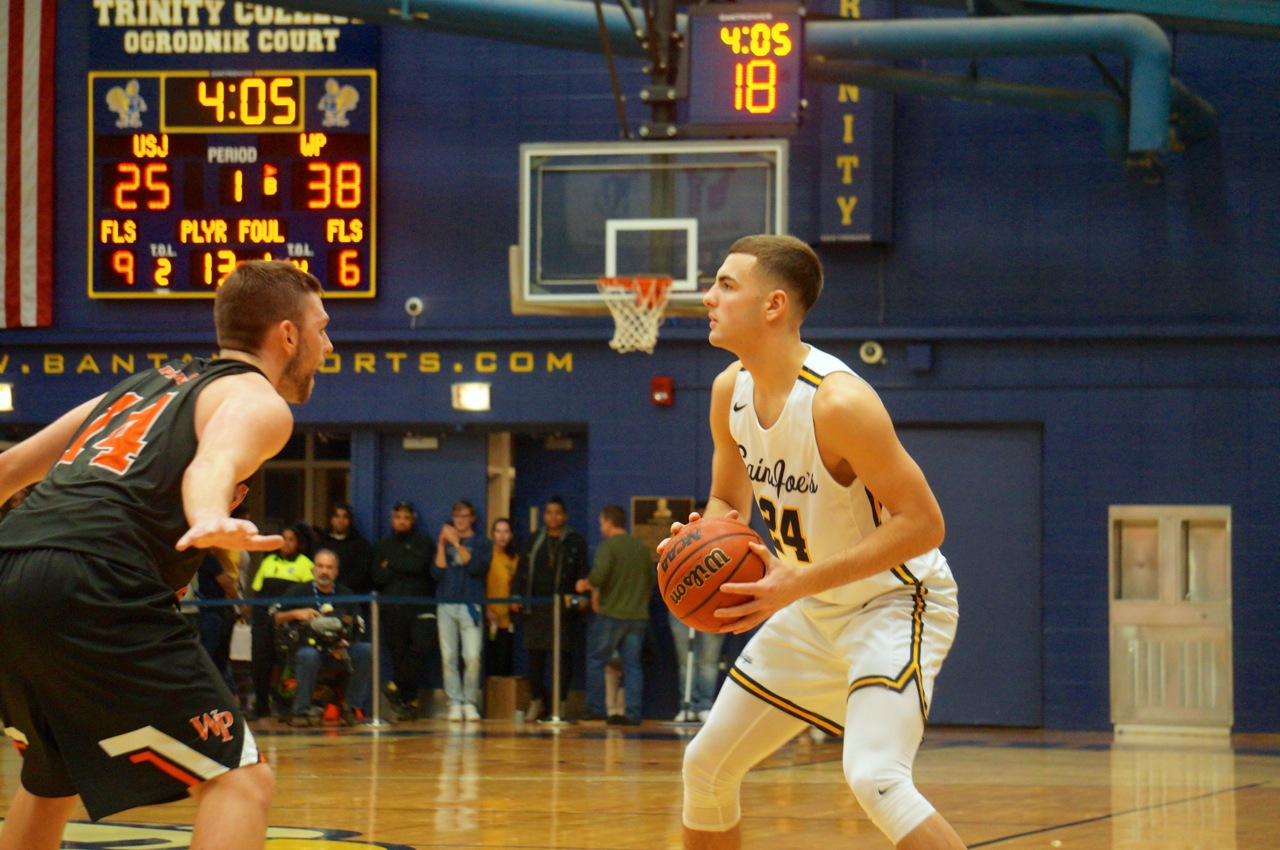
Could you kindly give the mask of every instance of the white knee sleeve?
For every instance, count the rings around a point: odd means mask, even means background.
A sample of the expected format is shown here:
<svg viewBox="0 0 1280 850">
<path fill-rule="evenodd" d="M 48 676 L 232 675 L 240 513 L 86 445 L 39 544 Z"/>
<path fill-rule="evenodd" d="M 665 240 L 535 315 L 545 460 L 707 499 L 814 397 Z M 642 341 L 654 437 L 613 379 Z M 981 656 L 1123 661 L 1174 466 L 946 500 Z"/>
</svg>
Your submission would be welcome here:
<svg viewBox="0 0 1280 850">
<path fill-rule="evenodd" d="M 789 740 L 806 724 L 768 705 L 731 682 L 726 682 L 717 698 L 706 723 L 686 749 L 683 765 L 684 791 L 683 822 L 686 827 L 698 831 L 725 832 L 740 821 L 739 786 L 746 772 Z"/>
<path fill-rule="evenodd" d="M 897 693 L 886 688 L 872 687 L 857 691 L 851 698 L 847 718 L 843 764 L 845 777 L 859 803 L 876 826 L 896 845 L 936 810 L 915 788 L 912 777 L 912 765 L 923 731 L 918 699 L 913 692 Z"/>
</svg>

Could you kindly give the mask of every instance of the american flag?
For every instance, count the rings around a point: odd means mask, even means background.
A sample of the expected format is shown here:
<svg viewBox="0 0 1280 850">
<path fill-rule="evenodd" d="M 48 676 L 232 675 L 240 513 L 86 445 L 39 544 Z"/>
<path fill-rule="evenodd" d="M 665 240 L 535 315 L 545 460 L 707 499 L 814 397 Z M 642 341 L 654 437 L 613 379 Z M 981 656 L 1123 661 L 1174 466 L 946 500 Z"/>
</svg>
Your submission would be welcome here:
<svg viewBox="0 0 1280 850">
<path fill-rule="evenodd" d="M 0 0 L 0 95 L 5 101 L 5 127 L 0 139 L 0 277 L 3 281 L 3 297 L 0 301 L 0 328 L 51 326 L 52 322 L 53 276 L 52 272 L 54 107 L 54 25 L 56 0 Z"/>
</svg>

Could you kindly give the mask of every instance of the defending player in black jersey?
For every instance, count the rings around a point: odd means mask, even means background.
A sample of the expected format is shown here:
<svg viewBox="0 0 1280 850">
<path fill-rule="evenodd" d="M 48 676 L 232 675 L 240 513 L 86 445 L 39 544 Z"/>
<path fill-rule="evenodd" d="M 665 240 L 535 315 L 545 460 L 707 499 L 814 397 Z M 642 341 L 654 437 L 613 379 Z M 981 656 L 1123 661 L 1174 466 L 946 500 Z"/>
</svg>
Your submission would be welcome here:
<svg viewBox="0 0 1280 850">
<path fill-rule="evenodd" d="M 253 523 L 229 517 L 239 484 L 284 446 L 293 431 L 289 404 L 305 403 L 330 345 L 319 280 L 286 262 L 246 262 L 229 275 L 217 293 L 214 315 L 220 351 L 216 358 L 178 361 L 127 379 L 106 394 L 83 404 L 0 456 L 0 501 L 24 485 L 39 482 L 26 502 L 3 520 L 0 550 L 0 726 L 23 754 L 21 784 L 0 831 L 0 850 L 56 850 L 78 797 L 95 820 L 125 809 L 193 796 L 198 802 L 191 847 L 236 850 L 263 847 L 273 779 L 231 694 L 174 606 L 175 592 L 187 585 L 206 547 L 263 551 L 279 547 L 281 537 L 260 535 Z"/>
</svg>

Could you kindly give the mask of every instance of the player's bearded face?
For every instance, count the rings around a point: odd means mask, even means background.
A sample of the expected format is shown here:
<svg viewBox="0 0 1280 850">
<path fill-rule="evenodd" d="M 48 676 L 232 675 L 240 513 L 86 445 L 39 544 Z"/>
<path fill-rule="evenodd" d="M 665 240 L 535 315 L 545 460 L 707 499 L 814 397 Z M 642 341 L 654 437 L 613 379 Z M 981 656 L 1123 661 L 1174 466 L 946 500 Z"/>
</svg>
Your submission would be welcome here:
<svg viewBox="0 0 1280 850">
<path fill-rule="evenodd" d="M 315 355 L 310 351 L 304 335 L 303 341 L 286 365 L 281 382 L 281 395 L 291 404 L 302 404 L 308 400 L 314 387 Z"/>
<path fill-rule="evenodd" d="M 287 364 L 282 375 L 280 392 L 289 403 L 300 404 L 308 400 L 314 387 L 315 375 L 325 356 L 333 350 L 326 331 L 328 319 L 318 296 L 311 296 L 303 316 L 297 324 L 299 336 L 297 348 Z"/>
</svg>

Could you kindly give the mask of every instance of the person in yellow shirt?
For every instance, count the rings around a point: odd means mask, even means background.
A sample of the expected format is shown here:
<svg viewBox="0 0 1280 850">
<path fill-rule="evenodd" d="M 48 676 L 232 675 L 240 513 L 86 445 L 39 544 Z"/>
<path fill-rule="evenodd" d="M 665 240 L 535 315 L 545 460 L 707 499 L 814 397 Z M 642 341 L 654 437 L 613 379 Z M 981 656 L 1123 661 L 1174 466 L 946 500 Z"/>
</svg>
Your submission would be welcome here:
<svg viewBox="0 0 1280 850">
<path fill-rule="evenodd" d="M 511 596 L 511 583 L 519 562 L 519 550 L 515 543 L 513 526 L 508 518 L 500 518 L 493 521 L 491 528 L 492 554 L 487 575 L 486 594 L 488 598 L 505 598 Z M 485 650 L 485 668 L 488 675 L 508 676 L 512 674 L 513 629 L 510 605 L 505 603 L 493 603 L 486 606 L 486 618 L 488 626 Z"/>
<path fill-rule="evenodd" d="M 279 550 L 264 557 L 253 579 L 252 588 L 258 598 L 272 598 L 284 596 L 286 591 L 298 582 L 310 582 L 313 577 L 314 562 L 302 551 L 303 542 L 310 540 L 298 523 L 281 531 L 284 541 Z M 266 604 L 253 607 L 252 630 L 252 656 L 251 667 L 256 699 L 254 710 L 248 714 L 250 719 L 269 716 L 271 712 L 271 675 L 276 662 L 273 634 L 274 622 Z M 281 714 L 288 708 L 282 707 Z"/>
</svg>

